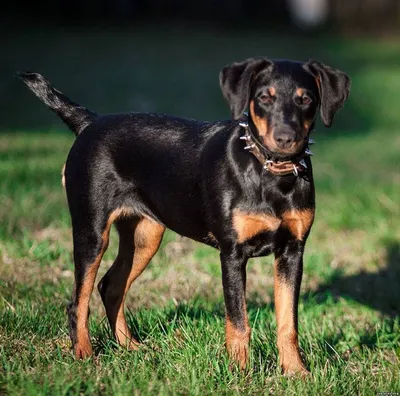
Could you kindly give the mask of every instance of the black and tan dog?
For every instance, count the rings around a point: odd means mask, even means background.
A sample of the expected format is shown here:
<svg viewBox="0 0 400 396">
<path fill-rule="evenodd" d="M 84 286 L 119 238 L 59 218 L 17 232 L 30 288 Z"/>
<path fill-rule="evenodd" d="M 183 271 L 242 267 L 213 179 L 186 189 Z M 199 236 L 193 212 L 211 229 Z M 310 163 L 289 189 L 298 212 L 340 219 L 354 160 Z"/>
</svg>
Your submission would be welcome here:
<svg viewBox="0 0 400 396">
<path fill-rule="evenodd" d="M 249 258 L 275 253 L 275 302 L 277 322 L 277 341 L 281 365 L 285 373 L 307 373 L 298 350 L 297 307 L 302 274 L 304 248 L 314 217 L 314 188 L 309 148 L 309 137 L 319 108 L 324 125 L 330 127 L 335 113 L 349 96 L 350 79 L 342 72 L 315 61 L 306 63 L 262 58 L 254 58 L 225 67 L 220 74 L 221 89 L 231 108 L 233 120 L 218 122 L 204 122 L 156 114 L 139 113 L 99 115 L 71 101 L 49 84 L 39 73 L 21 73 L 21 77 L 28 87 L 68 125 L 77 136 L 68 156 L 65 168 L 64 179 L 72 221 L 75 269 L 75 290 L 68 310 L 71 339 L 76 357 L 83 358 L 92 355 L 88 326 L 89 302 L 99 265 L 107 247 L 111 224 L 115 224 L 120 236 L 118 257 L 98 286 L 112 330 L 120 344 L 136 350 L 138 343 L 129 332 L 124 313 L 124 301 L 131 284 L 141 273 L 159 248 L 165 228 L 219 249 L 226 311 L 226 344 L 229 355 L 243 367 L 248 363 L 250 332 L 246 311 L 246 264 Z"/>
</svg>

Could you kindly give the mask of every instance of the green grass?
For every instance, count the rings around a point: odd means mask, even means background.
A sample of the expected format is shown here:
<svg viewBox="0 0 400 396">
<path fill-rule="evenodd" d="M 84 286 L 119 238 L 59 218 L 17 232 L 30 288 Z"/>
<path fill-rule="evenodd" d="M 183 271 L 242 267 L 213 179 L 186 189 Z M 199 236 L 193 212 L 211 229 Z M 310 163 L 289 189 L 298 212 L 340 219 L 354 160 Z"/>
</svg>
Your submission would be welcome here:
<svg viewBox="0 0 400 396">
<path fill-rule="evenodd" d="M 3 86 L 0 112 L 0 393 L 15 394 L 268 394 L 371 394 L 400 391 L 400 235 L 399 210 L 400 184 L 399 69 L 394 66 L 400 59 L 397 43 L 355 39 L 266 36 L 256 32 L 196 31 L 184 32 L 170 28 L 158 35 L 145 27 L 123 31 L 31 31 L 15 34 L 2 44 L 9 56 L 0 67 L 2 74 L 11 76 Z M 17 69 L 30 69 L 42 72 L 73 99 L 97 111 L 148 110 L 209 119 L 225 118 L 229 114 L 218 90 L 218 71 L 225 63 L 258 54 L 302 59 L 317 58 L 349 72 L 353 81 L 352 96 L 345 108 L 338 115 L 333 130 L 327 132 L 320 126 L 313 136 L 317 143 L 313 162 L 317 189 L 317 216 L 307 247 L 300 305 L 300 343 L 307 364 L 313 374 L 308 380 L 283 377 L 278 369 L 273 302 L 272 258 L 251 260 L 248 267 L 248 297 L 249 317 L 253 329 L 250 370 L 244 373 L 231 366 L 224 349 L 224 311 L 218 252 L 167 231 L 160 250 L 146 271 L 134 284 L 128 296 L 128 321 L 135 335 L 144 345 L 139 352 L 129 352 L 116 346 L 111 336 L 97 291 L 92 295 L 90 327 L 96 358 L 83 362 L 74 360 L 70 349 L 65 308 L 72 290 L 73 278 L 72 246 L 69 215 L 60 179 L 60 171 L 73 140 L 54 116 L 17 81 L 10 78 Z M 103 261 L 99 276 L 105 273 L 116 255 L 116 237 L 113 233 L 111 245 Z"/>
</svg>

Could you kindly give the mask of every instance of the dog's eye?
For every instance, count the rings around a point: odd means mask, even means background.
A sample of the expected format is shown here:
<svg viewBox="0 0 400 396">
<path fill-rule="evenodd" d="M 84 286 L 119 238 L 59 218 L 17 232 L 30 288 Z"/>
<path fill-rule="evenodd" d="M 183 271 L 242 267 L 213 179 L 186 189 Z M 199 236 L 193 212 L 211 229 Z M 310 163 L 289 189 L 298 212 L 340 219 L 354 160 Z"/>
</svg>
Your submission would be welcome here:
<svg viewBox="0 0 400 396">
<path fill-rule="evenodd" d="M 259 98 L 262 103 L 265 104 L 273 104 L 275 100 L 275 96 L 272 96 L 268 94 L 262 94 Z"/>
<path fill-rule="evenodd" d="M 294 98 L 295 104 L 301 107 L 305 107 L 309 106 L 312 102 L 312 100 L 309 96 L 303 95 L 301 96 L 297 96 Z"/>
</svg>

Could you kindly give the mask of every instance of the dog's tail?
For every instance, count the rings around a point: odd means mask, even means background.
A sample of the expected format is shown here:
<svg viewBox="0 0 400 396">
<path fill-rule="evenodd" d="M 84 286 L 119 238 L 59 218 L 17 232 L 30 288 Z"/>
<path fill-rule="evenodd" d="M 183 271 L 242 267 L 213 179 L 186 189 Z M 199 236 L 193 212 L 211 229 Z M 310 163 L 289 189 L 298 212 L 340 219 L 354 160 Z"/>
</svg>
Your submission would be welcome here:
<svg viewBox="0 0 400 396">
<path fill-rule="evenodd" d="M 98 115 L 70 100 L 63 94 L 52 86 L 43 76 L 37 73 L 25 72 L 21 72 L 17 74 L 33 93 L 42 101 L 62 119 L 74 133 L 77 136 L 90 124 L 98 117 Z"/>
</svg>

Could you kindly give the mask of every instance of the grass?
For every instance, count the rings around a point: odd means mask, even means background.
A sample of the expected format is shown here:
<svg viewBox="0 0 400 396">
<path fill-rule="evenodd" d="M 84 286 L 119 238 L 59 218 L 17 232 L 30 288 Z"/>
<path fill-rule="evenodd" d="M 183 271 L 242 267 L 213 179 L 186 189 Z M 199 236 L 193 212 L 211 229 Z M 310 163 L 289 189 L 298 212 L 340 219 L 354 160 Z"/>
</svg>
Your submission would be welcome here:
<svg viewBox="0 0 400 396">
<path fill-rule="evenodd" d="M 317 58 L 348 71 L 353 81 L 353 93 L 346 107 L 338 116 L 333 131 L 325 132 L 320 126 L 315 134 L 314 161 L 317 195 L 317 217 L 307 246 L 300 306 L 300 345 L 313 376 L 306 381 L 281 376 L 277 364 L 271 257 L 252 260 L 248 268 L 248 295 L 249 317 L 253 328 L 250 371 L 242 374 L 229 364 L 224 348 L 224 312 L 220 270 L 217 251 L 168 232 L 158 253 L 146 271 L 135 283 L 128 297 L 129 323 L 134 333 L 145 345 L 141 350 L 133 353 L 117 347 L 112 339 L 97 291 L 92 297 L 90 326 L 96 357 L 88 361 L 75 361 L 70 350 L 65 309 L 72 290 L 73 268 L 69 213 L 60 181 L 60 171 L 73 140 L 53 115 L 16 81 L 10 78 L 2 87 L 0 116 L 0 393 L 15 394 L 279 394 L 373 394 L 379 392 L 400 392 L 400 272 L 399 177 L 400 143 L 398 121 L 400 71 L 394 67 L 399 58 L 397 43 L 355 39 L 263 36 L 256 32 L 194 31 L 165 30 L 163 36 L 143 27 L 124 31 L 32 31 L 15 34 L 1 45 L 12 55 L 0 65 L 2 75 L 11 75 L 18 69 L 30 69 L 42 72 L 73 99 L 98 111 L 151 110 L 209 119 L 226 118 L 227 109 L 218 90 L 217 75 L 221 66 L 233 60 L 262 53 L 272 57 Z M 111 264 L 116 254 L 115 234 L 100 270 L 99 278 Z"/>
</svg>

